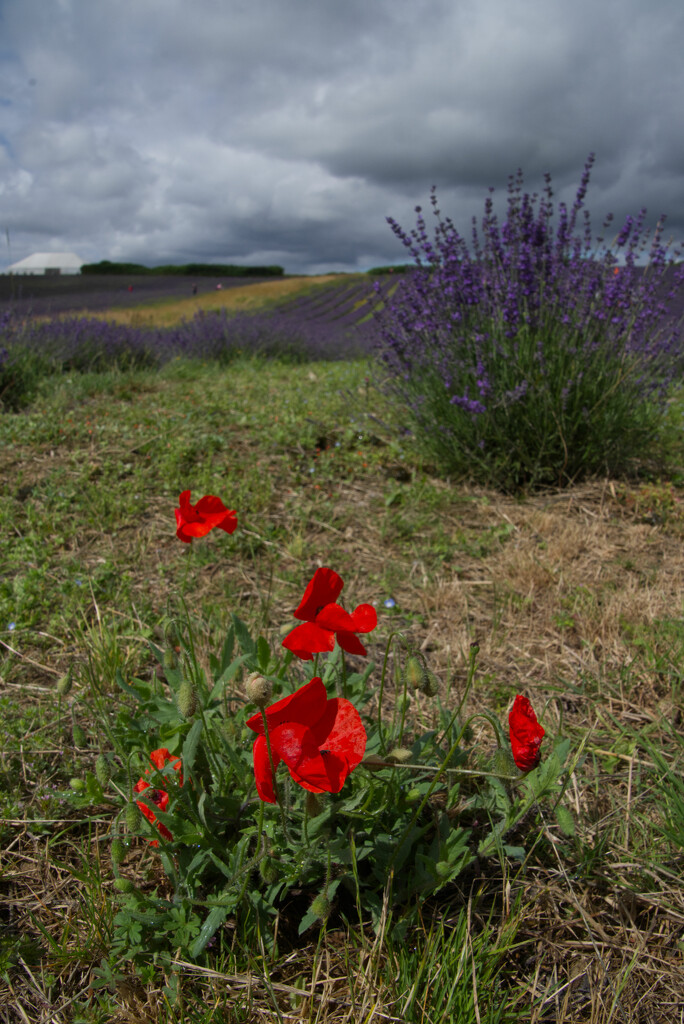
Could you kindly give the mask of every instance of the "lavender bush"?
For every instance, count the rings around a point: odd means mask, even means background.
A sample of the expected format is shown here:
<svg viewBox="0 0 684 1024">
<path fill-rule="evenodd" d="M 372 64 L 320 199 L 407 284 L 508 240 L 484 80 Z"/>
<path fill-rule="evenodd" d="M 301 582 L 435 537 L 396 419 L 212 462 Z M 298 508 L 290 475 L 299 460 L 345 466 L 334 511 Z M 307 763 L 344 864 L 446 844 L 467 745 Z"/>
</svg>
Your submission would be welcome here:
<svg viewBox="0 0 684 1024">
<path fill-rule="evenodd" d="M 611 245 L 604 242 L 612 217 L 605 218 L 602 235 L 595 242 L 584 202 L 594 158 L 589 157 L 571 210 L 560 202 L 555 223 L 550 175 L 541 196 L 523 193 L 522 171 L 509 180 L 506 220 L 500 225 L 489 191 L 479 232 L 474 217 L 470 247 L 449 218 L 442 219 L 433 187 L 430 199 L 438 225 L 431 241 L 420 206 L 415 230 L 406 232 L 390 218 L 388 223 L 416 262 L 416 269 L 390 285 L 375 284 L 384 305 L 377 314 L 380 331 L 379 354 L 388 374 L 386 386 L 411 417 L 416 438 L 444 472 L 508 490 L 567 484 L 589 474 L 622 474 L 653 453 L 663 437 L 667 398 L 681 362 L 682 323 L 674 311 L 684 272 L 662 240 L 664 217 L 649 240 L 645 232 L 645 210 L 627 220 Z"/>
</svg>

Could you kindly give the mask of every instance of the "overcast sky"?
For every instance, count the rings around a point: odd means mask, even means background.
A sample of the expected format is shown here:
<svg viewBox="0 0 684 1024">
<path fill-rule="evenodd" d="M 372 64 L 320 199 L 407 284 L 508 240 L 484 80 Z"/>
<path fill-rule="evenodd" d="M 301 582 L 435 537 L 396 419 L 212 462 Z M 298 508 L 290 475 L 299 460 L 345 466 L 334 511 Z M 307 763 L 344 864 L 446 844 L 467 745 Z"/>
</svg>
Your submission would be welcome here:
<svg viewBox="0 0 684 1024">
<path fill-rule="evenodd" d="M 684 237 L 684 4 L 679 0 L 0 0 L 0 267 L 38 251 L 74 251 L 85 261 L 278 263 L 291 273 L 360 269 L 405 259 L 405 253 L 385 222 L 388 215 L 412 227 L 416 203 L 427 206 L 430 186 L 436 184 L 441 208 L 468 235 L 473 214 L 480 216 L 489 185 L 504 199 L 508 175 L 521 167 L 530 192 L 540 187 L 545 170 L 552 174 L 555 197 L 571 203 L 588 153 L 597 153 L 587 203 L 597 230 L 609 210 L 619 222 L 645 205 L 653 224 L 662 212 L 675 239 Z"/>
</svg>

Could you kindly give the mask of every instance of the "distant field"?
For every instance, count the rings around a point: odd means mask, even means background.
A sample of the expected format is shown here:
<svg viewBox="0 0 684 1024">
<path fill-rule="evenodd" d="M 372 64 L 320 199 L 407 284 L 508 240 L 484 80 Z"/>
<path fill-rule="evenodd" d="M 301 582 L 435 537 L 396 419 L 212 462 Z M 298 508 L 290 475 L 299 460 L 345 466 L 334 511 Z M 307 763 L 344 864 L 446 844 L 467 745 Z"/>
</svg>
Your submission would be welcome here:
<svg viewBox="0 0 684 1024">
<path fill-rule="evenodd" d="M 221 292 L 245 290 L 264 285 L 285 288 L 284 294 L 289 294 L 294 287 L 320 279 L 295 277 L 274 279 L 270 277 L 258 278 L 202 277 L 197 279 L 167 275 L 152 276 L 128 275 L 70 275 L 51 277 L 32 275 L 0 275 L 0 311 L 11 309 L 21 314 L 34 313 L 42 316 L 70 312 L 97 312 L 109 309 L 129 309 L 143 304 L 193 298 L 193 285 L 197 284 L 197 297 L 205 301 L 210 294 L 213 300 L 212 305 L 224 304 L 216 285 L 221 284 Z"/>
</svg>

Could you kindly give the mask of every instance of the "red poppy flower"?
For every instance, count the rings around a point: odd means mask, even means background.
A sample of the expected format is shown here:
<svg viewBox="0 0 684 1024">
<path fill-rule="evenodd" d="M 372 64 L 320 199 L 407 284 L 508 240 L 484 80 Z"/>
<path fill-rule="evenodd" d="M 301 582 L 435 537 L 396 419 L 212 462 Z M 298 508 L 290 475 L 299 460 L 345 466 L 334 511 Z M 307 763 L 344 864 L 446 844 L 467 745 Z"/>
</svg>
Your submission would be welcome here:
<svg viewBox="0 0 684 1024">
<path fill-rule="evenodd" d="M 179 495 L 179 508 L 174 509 L 177 523 L 177 535 L 180 540 L 186 543 L 191 543 L 193 538 L 199 538 L 205 536 L 214 528 L 219 528 L 230 534 L 237 528 L 237 519 L 235 511 L 227 509 L 219 497 L 208 495 L 203 497 L 193 506 L 190 502 L 191 490 L 186 490 Z"/>
<path fill-rule="evenodd" d="M 328 698 L 325 687 L 320 677 L 314 677 L 310 682 L 265 710 L 274 768 L 284 761 L 294 781 L 312 793 L 339 792 L 348 776 L 363 759 L 366 743 L 366 733 L 359 714 L 351 702 L 343 698 Z M 254 770 L 258 794 L 264 802 L 275 803 L 274 780 L 270 762 L 262 714 L 258 713 L 247 720 L 247 725 L 258 734 L 253 747 Z"/>
<path fill-rule="evenodd" d="M 517 694 L 509 716 L 510 742 L 515 763 L 520 770 L 526 772 L 532 770 L 538 765 L 541 755 L 540 746 L 546 731 L 538 722 L 534 711 L 528 698 Z"/>
<path fill-rule="evenodd" d="M 303 660 L 312 660 L 314 653 L 334 650 L 335 638 L 342 649 L 351 654 L 366 655 L 366 651 L 356 634 L 371 632 L 377 626 L 377 612 L 370 604 L 361 604 L 351 613 L 346 612 L 336 601 L 343 587 L 343 579 L 329 567 L 318 569 L 309 583 L 294 616 L 304 622 L 289 633 L 281 644 Z"/>
<path fill-rule="evenodd" d="M 162 771 L 167 762 L 171 762 L 174 770 L 180 773 L 181 769 L 181 759 L 171 755 L 167 748 L 160 748 L 151 752 L 150 760 L 154 768 L 158 771 Z M 172 840 L 173 836 L 167 827 L 158 821 L 153 811 L 145 802 L 136 801 L 137 806 L 147 819 L 153 824 L 157 822 L 158 830 L 165 839 Z M 156 788 L 146 794 L 147 798 L 163 812 L 167 811 L 169 796 L 164 788 Z M 135 793 L 141 793 L 153 787 L 146 779 L 141 777 L 133 788 Z M 150 846 L 158 847 L 158 840 L 152 840 Z M 183 784 L 182 774 L 179 774 L 179 784 Z M 145 775 L 149 775 L 150 769 L 146 769 Z"/>
</svg>

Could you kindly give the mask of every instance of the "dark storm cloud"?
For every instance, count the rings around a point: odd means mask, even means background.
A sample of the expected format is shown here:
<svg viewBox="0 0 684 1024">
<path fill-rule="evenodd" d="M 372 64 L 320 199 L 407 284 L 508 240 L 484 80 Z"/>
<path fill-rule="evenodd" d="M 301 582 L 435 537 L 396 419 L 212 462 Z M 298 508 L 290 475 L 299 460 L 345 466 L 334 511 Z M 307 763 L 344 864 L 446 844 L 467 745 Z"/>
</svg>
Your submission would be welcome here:
<svg viewBox="0 0 684 1024">
<path fill-rule="evenodd" d="M 676 236 L 684 235 L 684 69 L 680 56 L 684 35 L 684 10 L 678 0 L 490 0 L 372 0 L 227 0 L 121 0 L 115 5 L 103 0 L 4 0 L 0 7 L 0 227 L 11 231 L 13 259 L 41 249 L 74 249 L 85 259 L 134 259 L 149 263 L 192 260 L 282 263 L 290 271 L 354 268 L 404 257 L 384 220 L 388 214 L 410 227 L 415 203 L 425 204 L 430 186 L 437 183 L 441 207 L 467 234 L 472 214 L 480 214 L 488 185 L 505 190 L 507 176 L 521 166 L 529 189 L 539 188 L 544 171 L 552 172 L 556 198 L 571 202 L 588 153 L 598 155 L 587 200 L 597 229 L 610 209 L 618 221 L 647 205 L 653 221 L 664 211 Z"/>
</svg>

